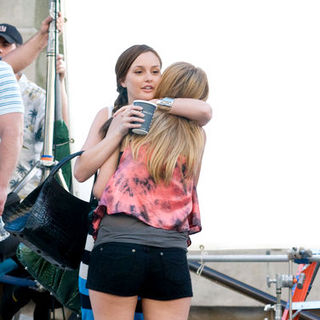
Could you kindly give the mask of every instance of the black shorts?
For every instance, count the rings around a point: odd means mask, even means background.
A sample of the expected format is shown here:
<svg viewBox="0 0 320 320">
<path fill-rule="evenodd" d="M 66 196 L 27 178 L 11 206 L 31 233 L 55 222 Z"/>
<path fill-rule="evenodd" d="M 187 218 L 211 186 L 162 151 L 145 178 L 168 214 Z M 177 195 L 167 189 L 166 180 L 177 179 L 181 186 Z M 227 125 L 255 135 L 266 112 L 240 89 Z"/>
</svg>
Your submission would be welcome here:
<svg viewBox="0 0 320 320">
<path fill-rule="evenodd" d="M 192 288 L 190 275 L 186 255 L 186 251 L 180 248 L 161 248 L 135 244 L 113 242 L 99 245 L 92 251 L 90 261 L 87 283 L 87 288 L 93 290 L 120 296 L 133 296 L 137 295 L 142 298 L 146 298 L 158 300 L 169 300 L 187 297 L 192 297 Z"/>
</svg>

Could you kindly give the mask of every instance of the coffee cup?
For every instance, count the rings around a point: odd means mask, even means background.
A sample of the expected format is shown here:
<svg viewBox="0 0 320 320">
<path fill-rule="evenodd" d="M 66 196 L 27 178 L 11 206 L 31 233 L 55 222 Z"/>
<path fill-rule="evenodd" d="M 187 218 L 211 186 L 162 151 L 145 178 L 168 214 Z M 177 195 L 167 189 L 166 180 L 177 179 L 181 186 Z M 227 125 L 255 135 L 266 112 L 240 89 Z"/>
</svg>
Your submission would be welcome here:
<svg viewBox="0 0 320 320">
<path fill-rule="evenodd" d="M 141 127 L 137 128 L 133 128 L 132 131 L 133 133 L 141 135 L 146 135 L 149 131 L 151 125 L 154 112 L 155 111 L 157 106 L 153 103 L 148 101 L 142 100 L 134 100 L 132 104 L 136 106 L 140 106 L 144 109 L 140 111 L 144 114 L 144 120 L 146 120 L 142 123 L 138 122 L 133 122 L 140 125 L 141 123 Z"/>
</svg>

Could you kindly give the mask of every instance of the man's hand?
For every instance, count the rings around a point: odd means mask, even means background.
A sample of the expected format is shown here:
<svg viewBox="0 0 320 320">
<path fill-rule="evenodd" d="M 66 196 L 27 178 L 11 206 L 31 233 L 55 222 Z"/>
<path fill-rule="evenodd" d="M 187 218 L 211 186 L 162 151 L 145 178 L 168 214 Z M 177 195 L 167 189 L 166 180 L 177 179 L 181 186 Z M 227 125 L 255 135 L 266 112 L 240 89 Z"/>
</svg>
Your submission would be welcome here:
<svg viewBox="0 0 320 320">
<path fill-rule="evenodd" d="M 51 16 L 49 16 L 43 20 L 41 24 L 40 31 L 41 34 L 46 34 L 48 33 L 50 24 L 53 19 Z M 63 30 L 64 20 L 61 14 L 61 12 L 58 13 L 57 23 L 56 21 L 56 26 L 59 32 L 62 32 Z"/>
<path fill-rule="evenodd" d="M 50 16 L 49 16 L 42 21 L 40 29 L 38 33 L 39 36 L 38 37 L 42 44 L 41 47 L 43 48 L 47 45 L 49 29 L 50 25 L 53 20 L 54 19 Z M 58 16 L 56 23 L 56 26 L 60 34 L 61 31 L 62 33 L 64 22 L 64 20 L 61 15 L 61 11 L 60 13 L 59 11 Z"/>
</svg>

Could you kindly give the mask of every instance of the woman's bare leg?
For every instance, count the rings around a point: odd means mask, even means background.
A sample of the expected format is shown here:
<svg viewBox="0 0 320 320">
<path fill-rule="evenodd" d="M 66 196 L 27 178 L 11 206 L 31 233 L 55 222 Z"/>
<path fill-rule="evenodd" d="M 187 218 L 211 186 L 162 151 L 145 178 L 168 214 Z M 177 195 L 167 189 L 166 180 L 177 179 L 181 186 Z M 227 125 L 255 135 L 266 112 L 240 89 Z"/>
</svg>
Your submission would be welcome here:
<svg viewBox="0 0 320 320">
<path fill-rule="evenodd" d="M 164 301 L 148 299 L 143 299 L 142 304 L 144 319 L 147 320 L 187 320 L 189 312 L 191 302 L 191 298 L 182 298 L 180 299 L 171 300 L 167 301 Z"/>
<path fill-rule="evenodd" d="M 104 293 L 92 290 L 89 290 L 89 294 L 95 320 L 132 320 L 134 317 L 135 310 L 137 302 L 137 296 L 127 297 L 123 297 Z"/>
</svg>

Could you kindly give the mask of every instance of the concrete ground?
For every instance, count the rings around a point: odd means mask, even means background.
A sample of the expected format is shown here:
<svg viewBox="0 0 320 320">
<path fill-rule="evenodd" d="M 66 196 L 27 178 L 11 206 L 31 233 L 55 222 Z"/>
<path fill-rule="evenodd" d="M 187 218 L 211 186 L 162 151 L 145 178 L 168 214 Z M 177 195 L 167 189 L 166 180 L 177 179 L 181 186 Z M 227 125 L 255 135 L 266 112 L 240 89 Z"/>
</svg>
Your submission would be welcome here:
<svg viewBox="0 0 320 320">
<path fill-rule="evenodd" d="M 262 308 L 252 307 L 201 307 L 193 306 L 190 311 L 188 320 L 263 320 L 267 317 L 269 320 L 273 320 L 272 314 L 264 312 Z M 32 320 L 33 309 L 34 305 L 31 303 L 22 309 L 18 319 L 13 320 Z M 60 308 L 55 311 L 55 320 L 62 320 L 63 318 L 62 313 Z M 66 317 L 70 314 L 66 311 Z"/>
<path fill-rule="evenodd" d="M 274 320 L 274 316 L 273 312 L 266 312 L 260 307 L 214 307 L 196 306 L 192 306 L 190 312 L 188 320 L 267 320 Z M 29 303 L 27 306 L 22 309 L 20 315 L 12 320 L 33 320 L 32 316 L 34 307 L 33 303 Z M 55 320 L 63 320 L 61 309 L 57 309 L 55 312 Z M 67 320 L 70 314 L 70 312 L 66 309 L 65 314 Z M 320 311 L 314 311 L 315 314 L 320 315 Z"/>
<path fill-rule="evenodd" d="M 264 320 L 266 319 L 273 320 L 273 316 L 270 312 L 268 313 L 263 311 L 263 308 L 251 307 L 199 307 L 195 306 L 191 308 L 189 318 L 188 320 Z"/>
</svg>

